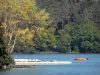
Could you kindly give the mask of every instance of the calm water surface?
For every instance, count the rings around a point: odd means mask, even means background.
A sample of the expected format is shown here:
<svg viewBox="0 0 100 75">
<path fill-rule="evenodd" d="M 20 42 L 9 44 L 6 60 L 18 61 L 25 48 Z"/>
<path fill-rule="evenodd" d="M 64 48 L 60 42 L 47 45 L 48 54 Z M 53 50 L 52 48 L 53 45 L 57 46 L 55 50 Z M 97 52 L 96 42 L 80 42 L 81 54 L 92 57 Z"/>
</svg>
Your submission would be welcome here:
<svg viewBox="0 0 100 75">
<path fill-rule="evenodd" d="M 22 55 L 13 55 L 14 58 L 18 58 L 22 59 L 20 58 L 31 59 L 39 59 L 45 61 L 51 60 L 66 61 L 70 61 L 73 63 L 69 65 L 45 65 L 37 66 L 33 68 L 15 68 L 8 70 L 4 71 L 0 71 L 0 75 L 100 75 L 100 54 L 55 54 L 45 55 L 31 54 L 33 55 L 29 54 L 24 55 L 20 54 Z M 86 57 L 89 59 L 86 61 L 76 61 L 73 59 L 77 57 Z"/>
</svg>

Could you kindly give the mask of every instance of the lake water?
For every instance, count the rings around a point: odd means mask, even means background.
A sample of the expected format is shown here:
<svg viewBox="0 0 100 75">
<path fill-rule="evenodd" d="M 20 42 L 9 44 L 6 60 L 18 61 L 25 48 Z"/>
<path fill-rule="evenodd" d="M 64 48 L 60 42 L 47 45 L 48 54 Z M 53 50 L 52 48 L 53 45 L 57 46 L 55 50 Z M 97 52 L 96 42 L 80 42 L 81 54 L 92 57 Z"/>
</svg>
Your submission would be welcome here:
<svg viewBox="0 0 100 75">
<path fill-rule="evenodd" d="M 28 59 L 39 59 L 45 61 L 51 60 L 66 61 L 70 61 L 73 63 L 69 65 L 46 65 L 36 66 L 32 68 L 15 68 L 8 70 L 4 71 L 0 71 L 0 75 L 100 75 L 100 54 L 53 54 L 45 55 L 39 54 L 41 55 L 35 54 L 22 54 L 18 55 L 13 55 L 14 58 L 20 58 L 21 60 L 21 58 L 25 59 L 23 58 Z M 85 57 L 89 59 L 85 61 L 77 61 L 73 59 L 77 57 Z"/>
</svg>

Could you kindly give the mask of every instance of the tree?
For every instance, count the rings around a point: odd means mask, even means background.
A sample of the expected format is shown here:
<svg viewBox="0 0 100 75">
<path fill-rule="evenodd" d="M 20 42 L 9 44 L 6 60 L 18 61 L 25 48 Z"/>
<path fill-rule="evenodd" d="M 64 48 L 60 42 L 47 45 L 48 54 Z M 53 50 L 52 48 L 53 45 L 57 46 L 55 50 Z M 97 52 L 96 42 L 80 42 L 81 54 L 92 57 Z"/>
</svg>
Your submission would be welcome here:
<svg viewBox="0 0 100 75">
<path fill-rule="evenodd" d="M 79 49 L 80 53 L 85 52 L 97 52 L 95 51 L 99 52 L 100 48 L 99 50 L 99 41 L 100 43 L 99 38 L 100 34 L 99 30 L 100 31 L 97 26 L 99 26 L 99 12 L 98 8 L 99 10 L 100 1 L 96 0 L 45 0 L 47 1 L 43 0 L 37 0 L 37 4 L 38 4 L 40 8 L 46 8 L 46 11 L 50 13 L 50 18 L 54 24 L 54 26 L 56 29 L 55 35 L 57 40 L 57 50 L 55 51 L 65 51 L 65 52 L 69 50 L 71 48 L 71 51 L 75 51 L 73 50 Z M 87 50 L 87 46 L 89 47 Z M 94 48 L 93 46 L 94 44 Z M 66 50 L 67 48 L 68 50 Z"/>
<path fill-rule="evenodd" d="M 52 32 L 50 33 L 51 32 L 44 28 L 38 28 L 37 31 L 38 29 L 38 33 L 34 38 L 34 39 L 36 46 L 35 45 L 36 49 L 39 49 L 37 50 L 41 52 L 42 51 L 53 51 L 49 49 L 51 48 L 55 48 L 56 46 L 56 39 L 53 33 Z"/>
<path fill-rule="evenodd" d="M 4 28 L 2 24 L 2 18 L 0 18 L 0 68 L 1 70 L 2 66 L 6 66 L 9 65 L 13 63 L 13 59 L 12 58 L 8 52 L 7 50 L 6 43 L 4 35 Z"/>
<path fill-rule="evenodd" d="M 47 13 L 46 12 L 44 9 L 40 10 L 38 10 L 38 8 L 34 0 L 30 1 L 32 0 L 27 0 L 25 1 L 17 2 L 17 4 L 16 8 L 17 12 L 15 12 L 20 19 L 18 24 L 17 25 L 18 27 L 16 31 L 15 30 L 15 34 L 17 38 L 16 47 L 19 47 L 14 49 L 22 49 L 22 51 L 27 48 L 27 49 L 30 48 L 30 45 L 32 50 L 32 48 L 34 49 L 36 45 L 37 44 L 40 42 L 36 43 L 36 41 L 34 40 L 36 36 L 41 34 L 42 37 L 42 34 L 46 33 L 46 34 L 50 32 L 46 29 L 51 25 L 51 22 L 49 18 L 49 14 Z M 40 33 L 39 29 L 44 29 L 44 31 L 43 31 L 44 33 Z M 48 34 L 50 37 L 53 36 L 52 39 L 53 37 L 55 38 L 52 32 L 50 35 Z M 22 48 L 23 45 L 23 49 Z M 41 45 L 42 47 L 42 44 Z"/>
<path fill-rule="evenodd" d="M 29 51 L 31 54 L 31 49 L 32 51 L 32 52 L 37 50 L 38 51 L 52 51 L 65 52 L 76 51 L 77 53 L 77 50 L 81 52 L 90 52 L 88 53 L 95 52 L 99 52 L 100 48 L 99 46 L 100 44 L 100 37 L 99 18 L 99 12 L 100 1 L 90 0 L 24 0 L 26 1 L 18 0 L 8 0 L 10 1 L 4 0 L 0 0 L 0 19 L 2 16 L 2 24 L 4 28 L 4 35 L 6 39 L 5 40 L 7 44 L 7 48 L 10 54 L 14 49 L 18 49 L 18 51 L 25 52 Z"/>
</svg>

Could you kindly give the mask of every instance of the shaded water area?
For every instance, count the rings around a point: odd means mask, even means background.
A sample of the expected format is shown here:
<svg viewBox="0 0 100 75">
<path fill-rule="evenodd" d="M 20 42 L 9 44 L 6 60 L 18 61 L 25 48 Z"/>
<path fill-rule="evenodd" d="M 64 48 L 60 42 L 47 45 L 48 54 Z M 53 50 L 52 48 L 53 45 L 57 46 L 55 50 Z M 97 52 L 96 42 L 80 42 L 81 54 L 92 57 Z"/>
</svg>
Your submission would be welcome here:
<svg viewBox="0 0 100 75">
<path fill-rule="evenodd" d="M 100 54 L 53 54 L 45 55 L 39 54 L 41 55 L 37 54 L 22 54 L 18 55 L 12 55 L 14 58 L 25 59 L 23 58 L 28 59 L 39 59 L 45 61 L 57 60 L 58 61 L 70 61 L 73 63 L 69 65 L 42 65 L 36 66 L 32 68 L 15 68 L 8 70 L 4 71 L 0 71 L 0 75 L 100 75 Z M 89 59 L 85 61 L 77 61 L 73 59 L 77 57 L 85 57 Z"/>
</svg>

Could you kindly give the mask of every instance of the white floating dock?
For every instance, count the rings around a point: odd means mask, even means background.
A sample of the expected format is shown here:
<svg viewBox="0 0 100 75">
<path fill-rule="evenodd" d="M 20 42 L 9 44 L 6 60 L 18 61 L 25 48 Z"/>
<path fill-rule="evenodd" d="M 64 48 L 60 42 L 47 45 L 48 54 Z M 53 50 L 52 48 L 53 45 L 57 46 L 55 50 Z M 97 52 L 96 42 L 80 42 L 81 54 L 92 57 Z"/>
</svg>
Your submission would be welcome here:
<svg viewBox="0 0 100 75">
<path fill-rule="evenodd" d="M 72 62 L 68 61 L 51 61 L 53 62 L 47 61 L 42 61 L 40 62 L 15 62 L 15 65 L 59 65 L 68 64 L 72 64 Z"/>
</svg>

